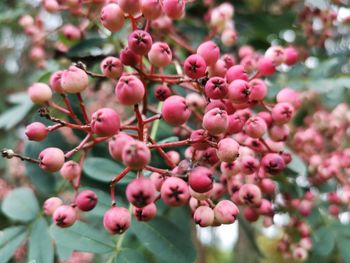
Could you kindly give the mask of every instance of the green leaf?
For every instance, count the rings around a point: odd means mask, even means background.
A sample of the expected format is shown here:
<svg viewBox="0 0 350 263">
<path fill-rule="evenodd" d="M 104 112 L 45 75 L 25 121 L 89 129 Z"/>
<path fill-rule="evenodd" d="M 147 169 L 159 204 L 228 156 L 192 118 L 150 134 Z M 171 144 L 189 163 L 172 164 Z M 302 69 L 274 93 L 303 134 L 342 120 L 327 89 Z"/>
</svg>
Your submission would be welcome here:
<svg viewBox="0 0 350 263">
<path fill-rule="evenodd" d="M 22 226 L 17 226 L 15 227 L 11 227 L 0 231 L 0 263 L 6 263 L 11 258 L 18 246 L 22 243 L 26 236 L 25 228 Z"/>
<path fill-rule="evenodd" d="M 103 158 L 95 157 L 91 157 L 86 159 L 84 163 L 83 168 L 84 173 L 89 177 L 98 181 L 104 182 L 108 182 L 109 183 L 117 174 L 121 172 L 124 168 L 123 166 L 113 161 Z M 127 184 L 133 177 L 134 179 L 134 174 L 133 172 L 129 172 L 119 183 L 120 184 Z"/>
<path fill-rule="evenodd" d="M 314 233 L 313 238 L 313 242 L 314 252 L 319 255 L 323 256 L 327 256 L 328 255 L 332 252 L 335 245 L 336 237 L 334 231 L 335 230 L 328 226 L 322 226 Z"/>
<path fill-rule="evenodd" d="M 44 263 L 48 263 L 53 262 L 54 258 L 54 254 L 53 245 L 50 238 L 48 225 L 45 219 L 39 218 L 32 226 L 29 237 L 29 245 L 28 262 Z"/>
<path fill-rule="evenodd" d="M 349 250 L 350 245 L 350 241 L 349 239 L 339 238 L 337 241 L 337 246 L 340 254 L 345 263 L 350 263 L 350 248 Z"/>
<path fill-rule="evenodd" d="M 133 221 L 131 229 L 142 244 L 146 248 L 153 253 L 155 257 L 160 259 L 161 262 L 174 263 L 190 263 L 194 262 L 196 255 L 192 240 L 183 238 L 187 233 L 177 226 L 164 218 L 159 217 L 149 222 L 145 223 L 134 220 Z"/>
<path fill-rule="evenodd" d="M 76 250 L 89 252 L 96 253 L 107 253 L 113 251 L 115 246 L 113 241 L 110 235 L 108 235 L 105 231 L 97 229 L 87 224 L 80 221 L 76 221 L 74 225 L 68 228 L 62 228 L 52 225 L 50 231 L 51 235 L 55 241 L 59 244 L 72 249 Z"/>
<path fill-rule="evenodd" d="M 106 41 L 100 38 L 89 38 L 91 39 L 86 39 L 82 41 L 81 41 L 72 47 L 71 47 L 67 53 L 67 56 L 70 57 L 83 57 L 87 55 L 89 55 L 96 49 L 100 49 L 100 46 Z"/>
<path fill-rule="evenodd" d="M 2 204 L 2 210 L 5 215 L 11 219 L 22 222 L 29 222 L 35 218 L 39 211 L 39 207 L 38 202 L 33 192 L 30 188 L 22 187 L 23 188 L 18 188 L 12 191 L 7 195 Z"/>
<path fill-rule="evenodd" d="M 58 256 L 61 261 L 67 260 L 71 255 L 73 253 L 74 249 L 65 247 L 64 245 L 60 244 L 56 244 L 56 252 Z"/>
<path fill-rule="evenodd" d="M 304 162 L 300 157 L 290 150 L 288 148 L 288 153 L 289 151 L 292 157 L 292 161 L 288 164 L 287 168 L 291 170 L 295 173 L 300 176 L 306 176 L 307 174 L 307 167 Z"/>
<path fill-rule="evenodd" d="M 116 258 L 114 262 L 115 263 L 149 263 L 149 260 L 143 255 L 137 251 L 130 249 L 122 249 Z"/>
</svg>

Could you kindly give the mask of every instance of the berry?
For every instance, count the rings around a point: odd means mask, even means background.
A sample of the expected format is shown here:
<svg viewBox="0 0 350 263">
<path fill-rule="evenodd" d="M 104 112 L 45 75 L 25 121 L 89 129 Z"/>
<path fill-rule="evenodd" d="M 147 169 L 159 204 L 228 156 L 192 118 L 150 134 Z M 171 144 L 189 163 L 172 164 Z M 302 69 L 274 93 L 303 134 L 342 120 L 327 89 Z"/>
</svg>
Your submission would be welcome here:
<svg viewBox="0 0 350 263">
<path fill-rule="evenodd" d="M 61 85 L 61 78 L 63 73 L 64 72 L 60 70 L 53 73 L 50 78 L 50 85 L 53 90 L 57 93 L 63 93 L 64 91 Z"/>
<path fill-rule="evenodd" d="M 66 205 L 62 205 L 55 210 L 53 214 L 53 220 L 56 225 L 60 227 L 65 228 L 70 226 L 74 224 L 77 219 L 77 215 L 75 209 L 71 206 Z"/>
<path fill-rule="evenodd" d="M 239 144 L 238 142 L 231 138 L 224 138 L 218 143 L 217 154 L 217 155 L 221 162 L 227 162 L 229 163 L 235 161 L 239 155 Z"/>
<path fill-rule="evenodd" d="M 109 152 L 113 159 L 120 161 L 122 161 L 122 152 L 126 144 L 127 144 L 132 141 L 133 141 L 133 138 L 127 134 L 122 132 L 119 133 L 111 138 L 111 139 L 108 143 L 109 148 Z"/>
<path fill-rule="evenodd" d="M 150 175 L 150 180 L 151 180 L 155 188 L 159 193 L 161 189 L 161 187 L 162 185 L 165 179 L 166 178 L 162 175 L 158 173 L 154 172 Z"/>
<path fill-rule="evenodd" d="M 273 47 L 268 48 L 265 53 L 265 57 L 271 59 L 274 64 L 275 65 L 277 66 L 281 64 L 285 61 L 285 53 L 284 49 L 280 46 L 271 46 Z"/>
<path fill-rule="evenodd" d="M 206 227 L 212 225 L 214 221 L 214 210 L 207 206 L 199 206 L 195 211 L 193 217 L 194 220 L 196 224 L 200 225 L 202 227 Z"/>
<path fill-rule="evenodd" d="M 224 79 L 220 77 L 211 77 L 207 82 L 205 86 L 205 92 L 207 96 L 211 99 L 224 99 L 228 91 L 228 87 L 226 82 L 225 79 Z"/>
<path fill-rule="evenodd" d="M 64 153 L 61 149 L 53 147 L 49 147 L 40 152 L 39 157 L 40 162 L 39 165 L 42 169 L 48 172 L 56 172 L 60 170 L 64 163 L 65 159 Z"/>
<path fill-rule="evenodd" d="M 240 164 L 241 169 L 241 173 L 247 175 L 255 173 L 258 169 L 259 167 L 259 163 L 257 159 L 250 155 L 245 155 L 240 159 L 241 165 Z"/>
<path fill-rule="evenodd" d="M 122 76 L 119 80 L 115 88 L 115 92 L 117 99 L 121 104 L 126 105 L 133 105 L 138 103 L 141 102 L 145 94 L 145 88 L 142 82 L 137 77 L 133 76 Z"/>
<path fill-rule="evenodd" d="M 167 43 L 163 42 L 157 42 L 152 45 L 151 49 L 148 53 L 148 58 L 151 64 L 158 67 L 164 67 L 168 65 L 171 62 L 172 58 L 172 52 Z"/>
<path fill-rule="evenodd" d="M 144 177 L 140 177 L 131 181 L 128 185 L 126 189 L 126 196 L 129 202 L 133 204 L 136 207 L 141 208 L 146 206 L 153 202 L 155 197 L 156 190 L 154 185 L 151 180 Z"/>
<path fill-rule="evenodd" d="M 121 9 L 126 13 L 130 15 L 134 15 L 140 12 L 140 0 L 118 0 L 118 3 Z"/>
<path fill-rule="evenodd" d="M 274 64 L 272 59 L 265 57 L 263 57 L 259 59 L 258 64 L 258 70 L 261 76 L 270 76 L 274 74 L 276 70 L 276 68 Z"/>
<path fill-rule="evenodd" d="M 228 87 L 228 99 L 234 103 L 241 104 L 239 103 L 244 103 L 248 102 L 250 93 L 251 93 L 251 88 L 248 83 L 247 81 L 239 79 L 232 81 Z"/>
<path fill-rule="evenodd" d="M 91 131 L 96 134 L 100 136 L 111 136 L 119 132 L 120 126 L 120 118 L 118 114 L 112 109 L 108 108 L 102 108 L 92 114 L 91 127 Z"/>
<path fill-rule="evenodd" d="M 140 59 L 140 57 L 132 51 L 129 47 L 126 47 L 120 51 L 120 55 L 119 56 L 121 61 L 124 65 L 131 66 L 136 66 Z"/>
<path fill-rule="evenodd" d="M 269 173 L 270 174 L 275 175 L 281 172 L 285 167 L 285 162 L 281 155 L 274 153 L 267 153 L 261 160 L 261 165 L 265 172 Z"/>
<path fill-rule="evenodd" d="M 122 75 L 123 71 L 123 65 L 119 59 L 115 57 L 109 56 L 110 57 L 106 57 L 101 63 L 100 66 L 101 70 L 105 76 L 109 78 L 116 79 L 120 77 Z"/>
<path fill-rule="evenodd" d="M 36 141 L 40 141 L 44 140 L 47 136 L 48 135 L 48 131 L 46 127 L 43 123 L 38 122 L 34 122 L 32 123 L 26 127 L 25 132 L 25 133 L 29 140 Z"/>
<path fill-rule="evenodd" d="M 157 208 L 155 204 L 153 203 L 151 203 L 146 206 L 141 208 L 135 207 L 133 207 L 133 214 L 138 221 L 149 221 L 155 217 L 157 213 Z"/>
<path fill-rule="evenodd" d="M 129 35 L 128 40 L 128 46 L 132 52 L 139 55 L 143 55 L 147 54 L 150 50 L 152 46 L 153 41 L 151 35 L 147 32 L 143 30 L 135 30 Z"/>
<path fill-rule="evenodd" d="M 212 41 L 208 41 L 203 43 L 197 48 L 197 54 L 201 56 L 205 61 L 207 66 L 211 66 L 215 64 L 218 60 L 220 56 L 220 50 L 218 46 Z"/>
<path fill-rule="evenodd" d="M 195 142 L 191 144 L 193 148 L 194 148 L 197 150 L 203 150 L 207 149 L 209 145 L 207 144 L 209 143 L 205 142 L 206 136 L 207 138 L 206 131 L 203 129 L 198 129 L 200 130 L 196 130 L 192 131 L 190 138 L 190 139 Z"/>
<path fill-rule="evenodd" d="M 64 163 L 61 169 L 60 168 L 60 173 L 63 178 L 69 181 L 72 181 L 80 176 L 82 171 L 81 166 L 76 162 L 71 160 L 69 161 Z"/>
<path fill-rule="evenodd" d="M 247 81 L 248 80 L 248 76 L 245 72 L 244 67 L 240 65 L 233 65 L 235 66 L 231 66 L 227 71 L 225 77 L 226 75 L 226 79 L 227 83 L 231 83 L 232 81 L 240 79 L 241 80 Z"/>
<path fill-rule="evenodd" d="M 271 114 L 272 118 L 275 123 L 279 125 L 284 124 L 290 121 L 294 114 L 294 109 L 292 105 L 286 102 L 280 102 L 282 103 L 277 103 L 273 108 Z"/>
<path fill-rule="evenodd" d="M 80 192 L 76 198 L 75 202 L 76 202 L 78 208 L 82 211 L 89 211 L 93 209 L 96 205 L 98 201 L 98 197 L 95 192 L 94 192 L 90 190 L 85 190 L 81 192 Z"/>
<path fill-rule="evenodd" d="M 239 213 L 239 209 L 238 208 L 232 201 L 227 200 L 223 200 L 218 203 L 217 204 L 214 209 L 214 212 L 216 220 L 220 222 L 222 224 L 230 224 L 234 223 Z"/>
<path fill-rule="evenodd" d="M 43 83 L 33 83 L 28 89 L 28 94 L 30 98 L 30 99 L 33 103 L 41 105 L 47 102 L 47 101 L 51 100 L 52 96 L 52 92 L 50 88 L 47 84 Z"/>
<path fill-rule="evenodd" d="M 63 203 L 61 199 L 57 197 L 51 197 L 46 200 L 43 205 L 43 208 L 45 215 L 50 216 L 52 216 L 55 211 L 58 207 L 62 206 Z"/>
<path fill-rule="evenodd" d="M 276 99 L 278 103 L 280 103 L 284 102 L 288 103 L 294 107 L 296 109 L 300 108 L 302 102 L 301 99 L 300 94 L 296 91 L 290 88 L 285 88 L 281 90 L 280 90 L 276 96 Z"/>
<path fill-rule="evenodd" d="M 154 94 L 156 98 L 160 101 L 164 101 L 166 99 L 171 96 L 172 92 L 171 90 L 168 86 L 164 85 L 160 85 L 155 88 Z"/>
<path fill-rule="evenodd" d="M 78 93 L 86 89 L 87 88 L 89 83 L 88 76 L 83 70 L 75 66 L 72 66 L 68 68 L 69 69 L 63 71 L 61 78 L 61 85 L 63 90 L 68 93 Z"/>
<path fill-rule="evenodd" d="M 243 203 L 249 206 L 258 207 L 260 206 L 262 197 L 261 191 L 259 187 L 253 184 L 244 184 L 239 190 L 239 197 L 242 203 Z"/>
<path fill-rule="evenodd" d="M 293 47 L 288 47 L 284 49 L 285 54 L 285 58 L 284 63 L 290 66 L 296 64 L 298 60 L 298 51 Z"/>
<path fill-rule="evenodd" d="M 222 133 L 227 129 L 228 125 L 228 117 L 226 111 L 221 110 L 218 108 L 214 108 L 206 113 L 203 118 L 202 126 L 211 134 L 214 135 L 218 135 Z"/>
<path fill-rule="evenodd" d="M 249 100 L 254 101 L 262 101 L 265 97 L 267 95 L 268 89 L 264 81 L 263 81 L 259 79 L 254 79 L 249 82 L 250 89 Z"/>
<path fill-rule="evenodd" d="M 191 78 L 196 79 L 197 79 L 201 78 L 205 76 L 206 69 L 206 65 L 207 66 L 205 61 L 200 55 L 194 54 L 186 58 L 186 59 L 184 62 L 184 70 L 185 74 Z"/>
<path fill-rule="evenodd" d="M 110 3 L 103 7 L 101 11 L 100 16 L 101 22 L 105 28 L 112 32 L 117 32 L 121 30 L 123 28 L 125 20 L 123 11 L 118 4 L 112 3 Z"/>
<path fill-rule="evenodd" d="M 149 20 L 154 20 L 160 17 L 162 13 L 162 8 L 161 4 L 159 0 L 141 0 L 140 5 L 141 11 L 144 17 Z"/>
<path fill-rule="evenodd" d="M 205 167 L 201 166 L 194 168 L 190 173 L 188 179 L 189 184 L 194 191 L 199 193 L 203 193 L 207 192 L 212 189 L 213 185 L 213 174 L 211 170 Z"/>
<path fill-rule="evenodd" d="M 131 217 L 129 212 L 127 208 L 121 207 L 111 207 L 104 215 L 103 220 L 103 224 L 106 230 L 111 234 L 121 234 L 125 232 L 129 227 L 131 222 Z"/>
<path fill-rule="evenodd" d="M 134 140 L 126 144 L 122 152 L 122 159 L 124 164 L 129 167 L 133 170 L 141 170 L 150 162 L 151 156 L 150 150 L 148 148 L 146 144 L 140 141 L 138 141 Z"/>
<path fill-rule="evenodd" d="M 244 129 L 247 135 L 253 138 L 261 138 L 267 130 L 267 126 L 265 121 L 261 118 L 257 116 L 253 116 L 255 117 L 250 117 L 245 124 Z"/>
<path fill-rule="evenodd" d="M 179 19 L 183 17 L 185 12 L 185 7 L 186 1 L 184 0 L 162 0 L 162 9 L 163 11 L 169 18 L 174 19 Z"/>
<path fill-rule="evenodd" d="M 173 206 L 179 206 L 183 205 L 187 203 L 190 197 L 188 186 L 182 179 L 175 177 L 168 177 L 163 183 L 161 189 L 161 197 L 163 201 L 166 205 Z"/>
<path fill-rule="evenodd" d="M 189 119 L 191 112 L 187 105 L 186 104 L 185 98 L 182 97 L 177 95 L 174 95 L 169 97 L 164 101 L 162 109 L 162 118 L 168 123 L 173 126 L 179 126 L 183 124 Z"/>
</svg>

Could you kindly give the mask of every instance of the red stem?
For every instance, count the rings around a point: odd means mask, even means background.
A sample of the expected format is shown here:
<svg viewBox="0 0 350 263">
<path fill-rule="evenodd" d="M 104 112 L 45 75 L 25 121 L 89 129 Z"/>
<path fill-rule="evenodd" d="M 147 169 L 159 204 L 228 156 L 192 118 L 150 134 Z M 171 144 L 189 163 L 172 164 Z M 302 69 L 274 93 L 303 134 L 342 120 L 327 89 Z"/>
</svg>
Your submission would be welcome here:
<svg viewBox="0 0 350 263">
<path fill-rule="evenodd" d="M 127 173 L 128 174 L 131 168 L 127 167 L 125 169 L 121 171 L 118 175 L 116 175 L 110 183 L 110 191 L 112 203 L 112 206 L 115 206 L 116 202 L 115 201 L 115 190 L 114 188 L 115 184 L 125 177 Z"/>
<path fill-rule="evenodd" d="M 77 95 L 79 102 L 81 111 L 83 115 L 83 117 L 84 119 L 87 124 L 90 123 L 86 110 L 81 94 L 82 93 L 77 93 Z"/>
<path fill-rule="evenodd" d="M 91 138 L 92 134 L 90 133 L 88 133 L 84 139 L 83 139 L 79 145 L 70 151 L 65 154 L 65 158 L 69 158 L 83 148 L 86 142 Z"/>
</svg>

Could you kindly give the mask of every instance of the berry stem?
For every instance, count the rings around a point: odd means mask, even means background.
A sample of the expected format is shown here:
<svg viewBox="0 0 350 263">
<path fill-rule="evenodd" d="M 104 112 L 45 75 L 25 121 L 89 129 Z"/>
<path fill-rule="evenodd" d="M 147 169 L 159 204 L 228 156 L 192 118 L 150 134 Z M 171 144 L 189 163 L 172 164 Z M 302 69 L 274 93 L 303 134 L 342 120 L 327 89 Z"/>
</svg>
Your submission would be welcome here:
<svg viewBox="0 0 350 263">
<path fill-rule="evenodd" d="M 4 149 L 1 150 L 1 154 L 3 158 L 5 158 L 10 159 L 14 157 L 18 158 L 23 161 L 26 161 L 37 164 L 40 164 L 41 162 L 40 160 L 31 158 L 26 156 L 23 156 L 19 154 L 14 152 L 13 150 L 4 148 Z"/>
<path fill-rule="evenodd" d="M 82 123 L 74 112 L 70 102 L 66 94 L 62 93 L 61 95 L 66 106 L 69 112 L 70 112 L 69 115 L 77 124 L 82 124 Z"/>
<path fill-rule="evenodd" d="M 120 181 L 121 179 L 125 177 L 125 176 L 131 169 L 128 167 L 125 168 L 125 169 L 121 171 L 118 175 L 116 175 L 110 183 L 110 192 L 112 204 L 112 206 L 115 206 L 116 202 L 115 201 L 115 191 L 114 187 L 116 183 Z"/>
<path fill-rule="evenodd" d="M 92 134 L 90 133 L 88 133 L 84 139 L 83 139 L 79 145 L 70 151 L 65 154 L 65 158 L 69 158 L 75 154 L 76 153 L 83 148 L 87 141 L 91 138 Z"/>
<path fill-rule="evenodd" d="M 79 105 L 84 119 L 86 124 L 90 123 L 87 113 L 83 99 L 81 95 L 81 93 L 77 93 L 77 97 L 79 101 Z"/>
</svg>

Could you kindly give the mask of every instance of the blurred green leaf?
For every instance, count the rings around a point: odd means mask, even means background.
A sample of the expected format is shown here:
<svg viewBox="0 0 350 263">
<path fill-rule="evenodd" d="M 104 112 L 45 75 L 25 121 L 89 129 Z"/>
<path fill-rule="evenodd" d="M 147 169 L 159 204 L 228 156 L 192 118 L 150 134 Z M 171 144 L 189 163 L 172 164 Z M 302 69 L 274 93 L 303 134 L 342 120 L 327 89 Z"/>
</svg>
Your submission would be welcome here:
<svg viewBox="0 0 350 263">
<path fill-rule="evenodd" d="M 88 38 L 90 39 L 85 39 L 79 42 L 70 48 L 66 55 L 69 57 L 82 57 L 87 55 L 91 55 L 93 50 L 97 48 L 99 49 L 104 42 L 105 40 L 101 38 Z"/>
<path fill-rule="evenodd" d="M 344 262 L 345 263 L 350 263 L 350 240 L 348 239 L 340 238 L 338 239 L 337 240 L 337 247 L 342 258 Z"/>
<path fill-rule="evenodd" d="M 26 232 L 24 227 L 22 226 L 14 226 L 16 227 L 11 227 L 0 231 L 0 263 L 6 263 L 12 256 L 19 245 L 21 245 L 24 240 L 26 236 Z"/>
<path fill-rule="evenodd" d="M 123 249 L 118 255 L 114 262 L 115 263 L 149 263 L 149 260 L 143 255 L 137 251 L 136 251 L 133 249 Z"/>
<path fill-rule="evenodd" d="M 322 256 L 326 256 L 330 254 L 335 246 L 336 236 L 334 231 L 335 230 L 328 226 L 322 226 L 314 232 L 313 239 L 313 244 L 314 252 Z"/>
</svg>

